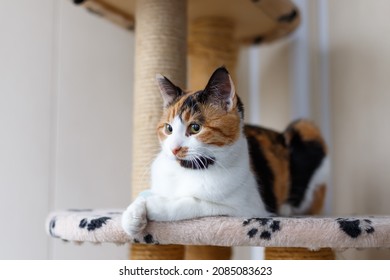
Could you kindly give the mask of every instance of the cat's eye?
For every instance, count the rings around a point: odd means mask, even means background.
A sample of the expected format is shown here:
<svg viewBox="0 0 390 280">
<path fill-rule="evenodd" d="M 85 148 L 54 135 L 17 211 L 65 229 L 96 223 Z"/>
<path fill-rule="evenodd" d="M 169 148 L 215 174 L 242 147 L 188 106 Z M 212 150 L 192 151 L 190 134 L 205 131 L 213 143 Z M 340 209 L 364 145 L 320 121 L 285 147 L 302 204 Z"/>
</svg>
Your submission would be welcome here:
<svg viewBox="0 0 390 280">
<path fill-rule="evenodd" d="M 166 125 L 165 123 L 165 133 L 168 135 L 172 134 L 173 130 L 172 126 L 171 125 L 167 123 Z"/>
<path fill-rule="evenodd" d="M 199 133 L 201 129 L 201 125 L 200 125 L 196 123 L 192 123 L 194 124 L 190 124 L 189 129 L 190 134 L 195 134 Z"/>
</svg>

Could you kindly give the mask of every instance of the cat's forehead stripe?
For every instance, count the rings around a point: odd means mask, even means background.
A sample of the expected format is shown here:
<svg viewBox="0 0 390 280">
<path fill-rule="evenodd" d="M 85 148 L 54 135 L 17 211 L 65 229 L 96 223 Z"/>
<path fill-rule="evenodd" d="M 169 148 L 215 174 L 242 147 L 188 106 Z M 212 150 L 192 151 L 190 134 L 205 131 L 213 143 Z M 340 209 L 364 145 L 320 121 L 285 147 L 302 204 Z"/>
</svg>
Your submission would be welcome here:
<svg viewBox="0 0 390 280">
<path fill-rule="evenodd" d="M 168 115 L 168 119 L 171 120 L 177 116 L 183 121 L 188 121 L 192 118 L 201 123 L 205 122 L 205 118 L 203 115 L 201 107 L 204 106 L 199 100 L 199 94 L 201 91 L 196 92 L 189 92 L 186 94 L 172 106 L 170 108 Z"/>
<path fill-rule="evenodd" d="M 200 106 L 197 101 L 192 94 L 186 98 L 181 106 L 179 113 L 179 117 L 182 118 L 183 113 L 186 111 L 188 111 L 193 115 L 197 113 L 201 113 Z"/>
</svg>

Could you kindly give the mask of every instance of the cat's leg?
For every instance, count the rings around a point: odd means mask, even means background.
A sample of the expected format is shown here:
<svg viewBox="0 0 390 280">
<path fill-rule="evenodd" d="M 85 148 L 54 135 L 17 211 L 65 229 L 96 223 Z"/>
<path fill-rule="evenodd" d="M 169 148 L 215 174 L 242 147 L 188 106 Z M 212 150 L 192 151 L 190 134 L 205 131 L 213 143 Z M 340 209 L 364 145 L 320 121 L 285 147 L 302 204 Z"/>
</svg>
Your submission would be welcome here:
<svg viewBox="0 0 390 280">
<path fill-rule="evenodd" d="M 123 212 L 121 221 L 122 227 L 127 234 L 134 236 L 142 232 L 145 227 L 147 223 L 146 199 L 140 195 L 134 202 L 130 204 L 128 208 Z"/>
<path fill-rule="evenodd" d="M 232 207 L 218 203 L 203 200 L 193 197 L 167 198 L 156 195 L 146 197 L 146 204 L 147 216 L 149 220 L 160 221 L 171 221 L 189 219 L 207 216 L 226 215 L 234 215 L 235 211 Z"/>
<path fill-rule="evenodd" d="M 228 215 L 234 216 L 235 210 L 231 207 L 221 204 L 203 200 L 193 197 L 171 198 L 167 198 L 157 195 L 150 195 L 146 197 L 140 196 L 126 209 L 122 215 L 122 226 L 125 232 L 133 236 L 140 234 L 146 226 L 147 220 L 162 221 L 172 221 L 196 218 L 205 216 Z"/>
</svg>

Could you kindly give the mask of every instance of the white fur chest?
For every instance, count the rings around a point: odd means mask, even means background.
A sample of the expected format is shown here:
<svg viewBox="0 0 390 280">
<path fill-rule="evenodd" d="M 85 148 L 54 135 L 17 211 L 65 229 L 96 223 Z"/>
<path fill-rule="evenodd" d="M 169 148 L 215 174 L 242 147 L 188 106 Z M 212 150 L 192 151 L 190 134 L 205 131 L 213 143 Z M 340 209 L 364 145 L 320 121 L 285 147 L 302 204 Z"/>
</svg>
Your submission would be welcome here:
<svg viewBox="0 0 390 280">
<path fill-rule="evenodd" d="M 197 170 L 182 168 L 178 162 L 167 156 L 162 151 L 157 157 L 152 166 L 152 192 L 161 196 L 174 199 L 176 198 L 191 197 L 217 204 L 221 204 L 228 205 L 232 208 L 234 213 L 229 215 L 240 215 L 245 216 L 266 213 L 265 209 L 258 191 L 258 187 L 255 179 L 250 169 L 246 140 L 242 138 L 234 144 L 217 155 L 216 163 L 210 166 L 206 169 Z"/>
<path fill-rule="evenodd" d="M 240 182 L 232 182 L 230 177 L 227 173 L 229 171 L 217 166 L 211 166 L 207 169 L 201 169 L 199 170 L 183 168 L 178 162 L 167 157 L 162 152 L 156 159 L 152 167 L 152 190 L 153 192 L 162 196 L 174 198 L 175 197 L 184 197 L 189 196 L 209 200 L 215 200 L 224 196 L 233 185 L 234 183 L 238 184 Z"/>
</svg>

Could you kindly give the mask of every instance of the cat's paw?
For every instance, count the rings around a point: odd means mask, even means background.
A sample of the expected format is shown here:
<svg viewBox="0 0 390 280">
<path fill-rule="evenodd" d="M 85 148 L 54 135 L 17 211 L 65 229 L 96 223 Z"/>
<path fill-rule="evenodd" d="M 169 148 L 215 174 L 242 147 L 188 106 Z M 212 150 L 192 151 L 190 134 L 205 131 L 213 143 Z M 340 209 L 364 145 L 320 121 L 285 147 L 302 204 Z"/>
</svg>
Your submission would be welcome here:
<svg viewBox="0 0 390 280">
<path fill-rule="evenodd" d="M 123 212 L 121 221 L 122 227 L 126 233 L 132 236 L 135 236 L 139 234 L 143 231 L 147 224 L 147 216 L 146 201 L 144 197 L 139 197 L 131 204 L 130 204 L 128 208 Z"/>
<path fill-rule="evenodd" d="M 147 216 L 149 220 L 158 221 L 163 221 L 170 220 L 171 215 L 169 210 L 172 205 L 167 199 L 157 195 L 151 195 L 146 198 Z"/>
</svg>

